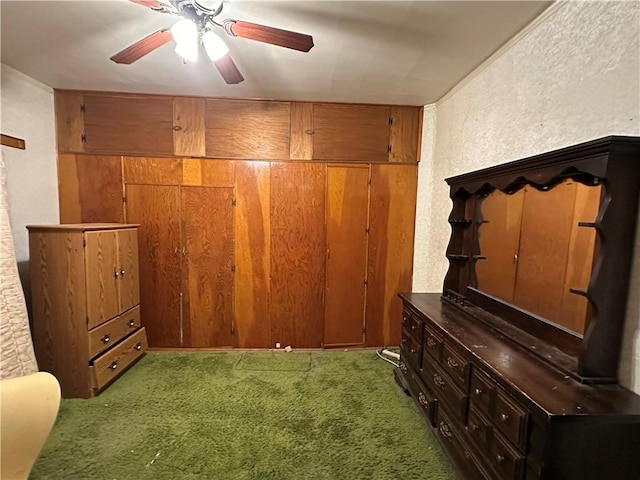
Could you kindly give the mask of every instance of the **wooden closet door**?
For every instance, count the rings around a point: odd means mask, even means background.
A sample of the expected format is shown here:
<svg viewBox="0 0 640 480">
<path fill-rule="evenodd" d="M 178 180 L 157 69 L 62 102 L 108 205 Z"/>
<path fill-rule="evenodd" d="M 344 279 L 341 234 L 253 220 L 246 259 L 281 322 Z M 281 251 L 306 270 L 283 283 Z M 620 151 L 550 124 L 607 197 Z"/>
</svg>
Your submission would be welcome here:
<svg viewBox="0 0 640 480">
<path fill-rule="evenodd" d="M 233 301 L 234 265 L 233 188 L 225 188 L 190 186 L 181 188 L 182 218 L 182 242 L 184 250 L 183 277 L 183 347 L 216 347 L 233 345 Z"/>
<path fill-rule="evenodd" d="M 119 297 L 120 303 L 120 311 L 123 312 L 140 303 L 139 274 L 138 247 L 138 234 L 137 229 L 125 229 L 117 231 L 118 245 L 118 265 L 120 269 Z"/>
<path fill-rule="evenodd" d="M 280 343 L 282 347 L 290 345 L 294 348 L 317 348 L 322 345 L 324 313 L 323 299 L 325 266 L 325 166 L 321 164 L 303 163 L 271 163 L 271 275 L 269 312 L 271 328 L 271 341 Z"/>
<path fill-rule="evenodd" d="M 118 284 L 119 274 L 117 255 L 116 230 L 98 231 L 85 232 L 85 271 L 87 287 L 87 322 L 88 328 L 92 328 L 106 321 L 120 313 L 118 295 Z"/>
<path fill-rule="evenodd" d="M 140 300 L 142 325 L 146 327 L 148 342 L 150 347 L 181 347 L 180 298 L 181 276 L 180 267 L 180 207 L 179 188 L 175 186 L 141 185 L 127 185 L 127 221 L 140 224 L 139 234 Z"/>
<path fill-rule="evenodd" d="M 368 250 L 368 279 L 366 315 L 366 346 L 399 345 L 401 330 L 402 304 L 396 293 L 412 291 L 412 277 L 414 233 L 417 186 L 417 165 L 403 164 L 385 165 L 371 165 L 370 219 L 369 224 L 370 230 Z"/>
<path fill-rule="evenodd" d="M 369 170 L 368 166 L 336 166 L 328 165 L 327 170 L 327 247 L 324 346 L 353 345 L 361 345 L 364 341 L 364 324 L 368 210 L 368 186 Z"/>
</svg>

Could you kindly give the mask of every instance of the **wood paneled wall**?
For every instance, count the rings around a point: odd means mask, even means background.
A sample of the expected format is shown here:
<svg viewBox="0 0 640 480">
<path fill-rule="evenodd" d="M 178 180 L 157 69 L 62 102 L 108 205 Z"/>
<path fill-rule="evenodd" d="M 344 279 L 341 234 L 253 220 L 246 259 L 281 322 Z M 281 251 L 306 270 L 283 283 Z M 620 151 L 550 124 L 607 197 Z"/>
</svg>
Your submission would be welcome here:
<svg viewBox="0 0 640 480">
<path fill-rule="evenodd" d="M 180 156 L 237 159 L 276 160 L 309 160 L 366 162 L 395 162 L 418 163 L 422 123 L 422 107 L 225 99 L 55 90 L 55 98 L 58 150 L 62 153 L 81 153 L 162 156 Z"/>
<path fill-rule="evenodd" d="M 55 91 L 59 162 L 60 209 L 62 222 L 140 222 L 141 313 L 151 347 L 214 347 L 273 348 L 276 342 L 293 348 L 350 345 L 398 345 L 401 319 L 398 291 L 410 291 L 419 148 L 422 108 L 409 107 L 154 96 L 91 92 Z"/>
</svg>

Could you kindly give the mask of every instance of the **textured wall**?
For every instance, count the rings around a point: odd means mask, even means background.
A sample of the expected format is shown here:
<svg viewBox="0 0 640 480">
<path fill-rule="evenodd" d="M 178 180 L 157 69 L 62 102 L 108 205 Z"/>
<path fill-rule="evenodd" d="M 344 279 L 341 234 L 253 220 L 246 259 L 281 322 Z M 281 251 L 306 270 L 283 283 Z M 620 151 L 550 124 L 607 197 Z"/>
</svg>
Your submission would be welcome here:
<svg viewBox="0 0 640 480">
<path fill-rule="evenodd" d="M 419 175 L 432 175 L 432 181 L 422 180 L 419 189 L 419 208 L 414 271 L 414 291 L 440 291 L 447 266 L 444 256 L 450 232 L 447 221 L 451 206 L 444 178 L 458 174 L 609 135 L 640 135 L 640 3 L 635 2 L 564 2 L 555 5 L 521 36 L 487 61 L 436 105 L 435 123 L 431 109 L 425 109 L 425 127 L 432 125 L 432 135 L 425 135 Z M 621 368 L 621 381 L 640 393 L 640 254 L 635 257 Z M 636 243 L 636 251 L 640 252 L 640 228 Z"/>
<path fill-rule="evenodd" d="M 11 227 L 14 240 L 15 252 L 23 282 L 27 273 L 28 249 L 28 236 L 25 228 L 26 224 L 57 223 L 59 218 L 55 142 L 53 93 L 52 89 L 41 84 L 6 65 L 1 65 L 1 125 L 2 133 L 24 139 L 26 143 L 26 150 L 2 146 L 6 169 Z"/>
</svg>

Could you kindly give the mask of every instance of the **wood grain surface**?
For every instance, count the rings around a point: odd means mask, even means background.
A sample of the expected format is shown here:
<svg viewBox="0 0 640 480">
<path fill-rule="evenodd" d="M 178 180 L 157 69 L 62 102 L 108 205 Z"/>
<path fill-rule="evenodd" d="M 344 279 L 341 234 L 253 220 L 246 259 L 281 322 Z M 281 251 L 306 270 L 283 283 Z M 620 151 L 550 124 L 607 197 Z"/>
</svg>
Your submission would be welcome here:
<svg viewBox="0 0 640 480">
<path fill-rule="evenodd" d="M 391 115 L 393 122 L 390 128 L 390 140 L 391 150 L 389 153 L 389 162 L 402 162 L 415 163 L 419 161 L 419 155 L 420 151 L 423 109 L 421 107 L 401 106 L 393 106 L 391 109 Z"/>
<path fill-rule="evenodd" d="M 124 221 L 123 189 L 122 178 L 121 158 L 117 156 L 102 156 L 63 154 L 58 156 L 58 180 L 59 188 L 60 218 L 62 223 L 86 223 L 107 222 L 120 223 Z"/>
<path fill-rule="evenodd" d="M 390 106 L 361 105 L 321 104 L 313 104 L 313 159 L 320 160 L 347 160 L 367 162 L 387 162 L 389 158 L 388 146 L 389 142 L 389 128 Z"/>
<path fill-rule="evenodd" d="M 322 343 L 324 312 L 325 232 L 325 165 L 306 163 L 271 163 L 271 283 L 270 300 L 271 342 L 279 342 L 283 347 L 290 344 L 293 348 L 320 347 Z"/>
<path fill-rule="evenodd" d="M 205 156 L 205 127 L 204 118 L 205 102 L 204 98 L 184 97 L 174 97 L 173 102 L 173 154 L 179 156 L 193 156 L 200 157 Z"/>
<path fill-rule="evenodd" d="M 63 397 L 89 397 L 88 353 L 85 269 L 83 242 L 83 235 L 81 231 L 70 232 L 56 231 L 51 232 L 29 231 L 30 273 L 32 296 L 32 327 L 34 346 L 39 369 L 54 374 L 60 383 Z M 62 341 L 65 348 L 56 348 Z"/>
<path fill-rule="evenodd" d="M 396 345 L 400 344 L 402 305 L 397 293 L 411 291 L 415 216 L 417 188 L 417 165 L 401 164 L 371 165 L 371 181 L 369 222 L 370 228 L 368 256 L 368 279 L 365 346 Z"/>
<path fill-rule="evenodd" d="M 66 91 L 54 90 L 54 97 L 55 118 L 56 126 L 56 140 L 58 152 L 84 152 L 84 144 L 82 141 L 82 135 L 84 132 L 84 121 L 81 110 L 81 106 L 83 102 L 83 93 L 78 91 Z"/>
<path fill-rule="evenodd" d="M 290 159 L 295 160 L 311 160 L 313 156 L 313 104 L 306 102 L 291 102 L 290 148 Z"/>
<path fill-rule="evenodd" d="M 120 313 L 118 292 L 119 284 L 119 265 L 117 239 L 117 231 L 112 230 L 85 232 L 84 237 L 86 244 L 85 251 L 87 294 L 87 327 L 92 328 L 114 317 Z"/>
<path fill-rule="evenodd" d="M 596 228 L 578 226 L 578 222 L 595 222 L 600 203 L 601 185 L 590 187 L 580 183 L 576 183 L 576 192 L 567 261 L 560 318 L 563 320 L 562 324 L 572 331 L 582 334 L 584 333 L 587 314 L 588 301 L 586 297 L 571 293 L 569 288 L 580 288 L 587 289 L 591 277 L 596 243 Z"/>
<path fill-rule="evenodd" d="M 233 188 L 222 188 L 186 186 L 181 188 L 182 215 L 183 275 L 183 311 L 184 347 L 211 347 L 232 346 L 234 275 L 232 269 L 234 264 L 233 211 Z"/>
<path fill-rule="evenodd" d="M 231 160 L 211 160 L 189 159 L 182 159 L 183 179 L 182 183 L 185 185 L 196 185 L 222 187 L 233 187 L 235 180 L 235 161 Z"/>
<path fill-rule="evenodd" d="M 481 255 L 487 260 L 480 260 L 475 265 L 478 284 L 477 288 L 481 291 L 510 303 L 513 302 L 520 237 L 520 232 L 524 194 L 524 188 L 515 193 L 508 195 L 496 189 L 480 203 L 482 218 L 487 222 L 480 225 L 478 229 L 478 237 Z"/>
<path fill-rule="evenodd" d="M 132 222 L 140 224 L 139 234 L 140 299 L 142 324 L 146 327 L 149 345 L 153 347 L 181 347 L 180 300 L 181 277 L 180 235 L 180 200 L 178 187 L 147 185 L 126 185 L 127 199 L 127 218 Z"/>
<path fill-rule="evenodd" d="M 284 160 L 289 158 L 290 112 L 289 102 L 218 99 L 206 99 L 205 120 L 206 155 L 210 157 L 252 159 L 265 159 Z"/>
<path fill-rule="evenodd" d="M 84 151 L 88 153 L 119 153 L 128 154 L 173 155 L 173 101 L 171 97 L 149 96 L 90 94 L 83 94 L 83 101 L 85 106 L 84 119 L 84 132 L 86 136 Z"/>
<path fill-rule="evenodd" d="M 324 345 L 356 345 L 364 343 L 365 283 L 366 278 L 368 209 L 369 177 L 369 166 L 336 166 L 328 165 L 327 170 L 327 247 L 324 333 Z"/>
<path fill-rule="evenodd" d="M 124 183 L 130 184 L 178 185 L 182 183 L 183 176 L 182 165 L 182 160 L 178 158 L 131 157 L 125 156 L 123 159 Z"/>
<path fill-rule="evenodd" d="M 564 182 L 549 190 L 540 191 L 530 186 L 525 187 L 520 245 L 514 297 L 514 304 L 530 312 L 556 322 L 563 321 L 560 315 L 567 260 L 567 255 L 571 234 L 576 186 L 575 182 Z"/>
<path fill-rule="evenodd" d="M 242 348 L 273 348 L 270 336 L 269 305 L 270 263 L 270 164 L 266 162 L 250 162 L 236 162 L 236 200 L 235 223 L 235 260 L 236 264 L 234 298 L 235 309 L 235 346 Z"/>
<path fill-rule="evenodd" d="M 118 278 L 119 313 L 126 311 L 140 303 L 139 274 L 138 228 L 134 229 L 122 229 L 117 231 L 118 255 L 118 261 L 116 266 L 120 274 Z"/>
</svg>

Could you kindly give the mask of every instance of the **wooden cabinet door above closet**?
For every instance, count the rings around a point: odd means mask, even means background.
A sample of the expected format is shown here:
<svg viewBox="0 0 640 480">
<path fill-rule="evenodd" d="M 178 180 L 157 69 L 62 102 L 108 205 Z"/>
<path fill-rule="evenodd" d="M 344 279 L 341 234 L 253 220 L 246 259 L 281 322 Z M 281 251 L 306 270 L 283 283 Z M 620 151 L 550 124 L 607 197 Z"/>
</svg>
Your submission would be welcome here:
<svg viewBox="0 0 640 480">
<path fill-rule="evenodd" d="M 313 160 L 344 160 L 368 162 L 387 162 L 389 157 L 389 122 L 391 110 L 390 106 L 356 105 L 326 104 L 313 104 Z"/>
<path fill-rule="evenodd" d="M 248 159 L 281 160 L 289 158 L 290 114 L 290 104 L 285 102 L 242 100 L 207 99 L 205 105 L 205 143 L 207 157 Z"/>
<path fill-rule="evenodd" d="M 167 97 L 100 95 L 84 94 L 83 98 L 84 110 L 84 128 L 85 142 L 84 151 L 88 153 L 111 153 L 172 155 L 174 151 L 173 144 L 173 98 Z"/>
</svg>

